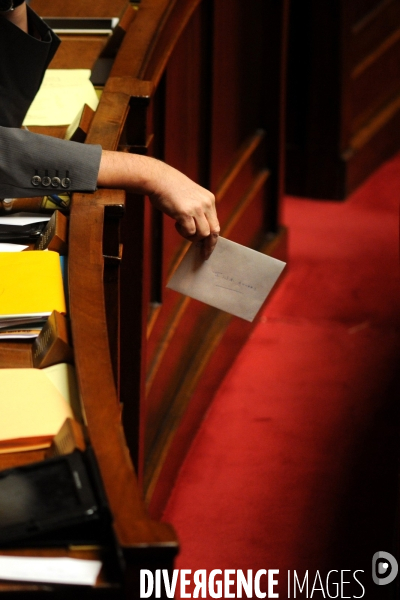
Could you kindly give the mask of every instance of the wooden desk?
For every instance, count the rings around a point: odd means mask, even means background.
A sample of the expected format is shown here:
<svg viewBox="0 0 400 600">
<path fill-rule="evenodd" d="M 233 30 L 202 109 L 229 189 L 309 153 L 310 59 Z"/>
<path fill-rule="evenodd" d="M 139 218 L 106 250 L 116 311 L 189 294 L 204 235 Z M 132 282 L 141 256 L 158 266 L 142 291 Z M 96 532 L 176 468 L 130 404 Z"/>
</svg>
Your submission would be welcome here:
<svg viewBox="0 0 400 600">
<path fill-rule="evenodd" d="M 152 210 L 145 198 L 126 196 L 118 191 L 100 190 L 94 194 L 74 194 L 71 207 L 69 249 L 70 312 L 76 368 L 90 436 L 114 518 L 115 535 L 127 565 L 121 577 L 102 581 L 103 588 L 130 598 L 137 588 L 138 569 L 143 568 L 169 568 L 178 545 L 172 527 L 154 520 L 160 516 L 190 442 L 222 378 L 252 329 L 250 324 L 165 289 L 165 283 L 188 245 L 176 234 L 172 220 Z M 280 224 L 280 205 L 283 183 L 283 128 L 282 111 L 287 3 L 257 0 L 245 8 L 240 0 L 231 0 L 228 12 L 224 1 L 176 0 L 143 0 L 118 52 L 87 136 L 87 143 L 99 143 L 106 149 L 146 153 L 165 160 L 216 193 L 223 236 L 285 259 L 286 231 Z M 1 366 L 30 364 L 30 344 L 1 344 L 0 353 Z M 67 66 L 76 66 L 73 59 L 82 42 L 91 49 L 83 54 L 96 59 L 91 40 L 70 40 L 70 51 L 64 56 Z M 46 14 L 46 0 L 33 0 L 32 6 Z M 24 454 L 8 458 L 10 462 L 38 458 Z M 64 4 L 60 1 L 52 3 L 53 12 Z M 90 2 L 78 4 L 89 10 Z M 97 6 L 104 11 L 104 1 Z"/>
<path fill-rule="evenodd" d="M 46 0 L 32 0 L 30 6 L 42 17 L 53 17 L 112 18 L 125 16 L 124 27 L 128 27 L 136 12 L 136 8 L 126 0 L 116 0 L 112 2 L 87 0 L 81 0 L 75 4 L 64 0 L 56 0 L 53 4 Z M 104 50 L 108 39 L 108 35 L 85 35 L 61 34 L 60 37 L 62 42 L 49 68 L 73 68 L 92 69 L 97 59 Z"/>
<path fill-rule="evenodd" d="M 108 332 L 110 325 L 106 312 L 107 264 L 119 263 L 118 242 L 116 248 L 116 255 L 112 255 L 116 215 L 121 216 L 124 203 L 124 193 L 100 191 L 93 195 L 75 195 L 70 218 L 69 259 L 70 291 L 70 312 L 73 334 L 75 360 L 81 397 L 85 412 L 89 436 L 96 455 L 114 521 L 113 525 L 117 542 L 125 562 L 123 573 L 116 574 L 114 566 L 117 556 L 114 547 L 98 550 L 60 549 L 16 551 L 20 554 L 101 558 L 104 562 L 102 574 L 96 587 L 107 591 L 110 595 L 120 597 L 123 593 L 128 598 L 138 596 L 138 580 L 140 568 L 170 568 L 177 549 L 176 537 L 170 525 L 151 521 L 146 512 L 126 445 L 121 423 L 121 411 L 116 388 L 110 351 Z M 0 348 L 0 367 L 32 367 L 30 344 L 21 343 L 1 343 Z M 43 452 L 25 452 L 0 456 L 0 469 L 43 459 Z M 48 585 L 4 584 L 0 585 L 0 592 L 12 592 L 15 598 L 28 592 L 43 592 L 49 589 Z"/>
<path fill-rule="evenodd" d="M 88 597 L 99 593 L 112 597 L 139 597 L 139 568 L 171 568 L 177 549 L 176 535 L 170 525 L 152 521 L 146 511 L 126 444 L 121 422 L 121 412 L 111 354 L 114 349 L 114 310 L 105 311 L 111 295 L 115 300 L 118 288 L 118 267 L 120 260 L 118 235 L 119 221 L 123 213 L 125 198 L 123 192 L 102 190 L 95 194 L 77 195 L 72 200 L 68 254 L 69 262 L 69 295 L 75 362 L 80 393 L 85 412 L 89 438 L 95 452 L 112 514 L 116 546 L 101 549 L 67 548 L 4 550 L 4 554 L 43 556 L 66 556 L 84 558 L 101 558 L 103 567 L 95 589 L 59 588 L 47 585 L 0 583 L 0 593 L 19 598 L 51 592 L 56 596 Z M 0 343 L 0 367 L 32 367 L 31 343 Z M 0 470 L 44 459 L 44 452 L 38 451 L 0 455 Z M 122 571 L 115 567 L 122 557 L 124 565 Z M 73 60 L 67 66 L 76 67 Z M 52 132 L 61 135 L 58 129 Z"/>
<path fill-rule="evenodd" d="M 80 2 L 72 3 L 68 0 L 54 0 L 54 2 L 49 2 L 49 0 L 31 0 L 30 5 L 39 15 L 43 17 L 47 16 L 54 17 L 116 17 L 122 12 L 129 2 L 126 0 L 113 0 L 112 3 L 107 0 L 96 0 L 96 3 L 91 0 L 78 0 Z"/>
</svg>

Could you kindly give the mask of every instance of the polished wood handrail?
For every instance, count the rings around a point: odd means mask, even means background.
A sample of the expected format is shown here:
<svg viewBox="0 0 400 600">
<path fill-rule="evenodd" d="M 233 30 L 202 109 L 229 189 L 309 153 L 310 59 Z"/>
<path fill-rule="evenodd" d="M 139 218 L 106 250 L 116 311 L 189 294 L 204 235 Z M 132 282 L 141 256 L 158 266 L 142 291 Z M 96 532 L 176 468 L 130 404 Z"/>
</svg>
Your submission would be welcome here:
<svg viewBox="0 0 400 600">
<path fill-rule="evenodd" d="M 282 157 L 278 146 L 282 141 L 283 43 L 278 34 L 272 38 L 277 48 L 269 53 L 265 43 L 256 65 L 255 84 L 251 83 L 254 52 L 248 52 L 249 30 L 257 20 L 261 2 L 247 12 L 252 16 L 243 24 L 246 13 L 236 1 L 232 7 L 233 17 L 225 23 L 222 4 L 190 0 L 142 0 L 135 19 L 127 31 L 115 60 L 87 139 L 88 143 L 101 143 L 103 148 L 148 154 L 167 161 L 216 193 L 221 225 L 238 241 L 269 252 L 272 236 L 279 236 L 281 247 L 285 247 L 285 232 L 279 228 L 279 200 L 282 194 Z M 207 393 L 202 387 L 203 374 L 214 369 L 223 372 L 228 362 L 223 359 L 211 366 L 211 358 L 224 343 L 224 334 L 231 325 L 231 319 L 206 307 L 196 308 L 191 300 L 181 300 L 162 290 L 167 276 L 174 269 L 186 246 L 179 239 L 173 240 L 168 219 L 156 217 L 150 227 L 149 206 L 139 202 L 137 211 L 129 203 L 123 225 L 125 253 L 122 269 L 121 336 L 121 396 L 126 440 L 151 514 L 158 517 L 189 443 L 188 431 L 196 430 L 196 406 L 207 407 Z M 262 10 L 262 18 L 270 17 L 269 26 L 283 32 L 287 24 L 287 1 Z M 256 109 L 254 119 L 251 112 L 264 90 L 257 82 L 264 64 L 273 89 L 263 110 Z M 225 130 L 218 126 L 226 97 L 221 77 L 227 85 L 230 103 L 237 108 L 228 113 L 232 118 Z M 213 343 L 207 347 L 198 343 L 196 331 L 201 323 L 213 334 Z M 232 74 L 233 84 L 224 79 L 234 59 L 239 74 Z M 244 340 L 249 332 L 244 323 L 237 338 Z M 149 241 L 154 234 L 161 244 L 157 247 Z M 184 148 L 189 145 L 191 158 L 186 161 Z M 133 271 L 138 279 L 135 286 L 131 285 Z M 243 86 L 243 97 L 238 95 L 239 84 Z M 247 225 L 240 228 L 239 215 Z M 135 317 L 129 310 L 134 305 Z M 258 26 L 257 39 L 261 40 Z"/>
<path fill-rule="evenodd" d="M 106 91 L 119 91 L 136 95 L 140 94 L 141 89 L 138 81 L 151 82 L 153 88 L 157 87 L 175 46 L 191 17 L 202 0 L 161 0 L 155 3 L 151 0 L 143 0 L 134 23 L 127 32 L 117 56 L 105 88 Z M 133 54 L 131 48 L 135 49 Z"/>
<path fill-rule="evenodd" d="M 147 515 L 138 488 L 135 474 L 126 446 L 121 423 L 121 413 L 112 371 L 107 329 L 103 284 L 104 261 L 102 244 L 105 206 L 120 207 L 123 211 L 124 201 L 124 192 L 101 190 L 92 195 L 74 194 L 70 220 L 69 257 L 70 289 L 70 309 L 76 366 L 81 396 L 91 442 L 95 451 L 103 481 L 114 518 L 114 526 L 118 541 L 123 547 L 140 546 L 165 546 L 174 549 L 176 545 L 176 537 L 170 525 L 151 521 Z"/>
</svg>

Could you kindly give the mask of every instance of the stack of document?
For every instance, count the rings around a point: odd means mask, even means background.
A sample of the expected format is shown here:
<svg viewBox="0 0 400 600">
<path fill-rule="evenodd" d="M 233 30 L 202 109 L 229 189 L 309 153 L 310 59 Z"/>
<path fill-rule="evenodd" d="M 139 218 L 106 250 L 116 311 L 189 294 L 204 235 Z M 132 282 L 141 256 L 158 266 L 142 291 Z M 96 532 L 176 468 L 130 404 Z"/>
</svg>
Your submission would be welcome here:
<svg viewBox="0 0 400 600">
<path fill-rule="evenodd" d="M 71 365 L 62 363 L 41 370 L 33 368 L 11 369 L 0 369 L 0 415 L 0 453 L 37 449 L 49 447 L 54 437 L 58 432 L 67 418 L 80 418 L 79 411 L 79 402 L 74 369 Z"/>
<path fill-rule="evenodd" d="M 47 69 L 42 84 L 24 120 L 24 126 L 58 126 L 71 125 L 86 104 L 95 111 L 99 101 L 94 87 L 90 81 L 91 71 L 86 69 Z"/>
<path fill-rule="evenodd" d="M 15 337 L 18 330 L 40 329 L 50 314 L 55 310 L 61 313 L 66 313 L 66 307 L 59 253 L 48 251 L 30 251 L 28 252 L 0 252 L 0 337 Z"/>
<path fill-rule="evenodd" d="M 0 216 L 0 252 L 9 251 L 18 251 L 28 247 L 24 244 L 28 244 L 36 241 L 52 215 L 48 214 L 19 212 L 9 214 L 5 216 Z"/>
</svg>

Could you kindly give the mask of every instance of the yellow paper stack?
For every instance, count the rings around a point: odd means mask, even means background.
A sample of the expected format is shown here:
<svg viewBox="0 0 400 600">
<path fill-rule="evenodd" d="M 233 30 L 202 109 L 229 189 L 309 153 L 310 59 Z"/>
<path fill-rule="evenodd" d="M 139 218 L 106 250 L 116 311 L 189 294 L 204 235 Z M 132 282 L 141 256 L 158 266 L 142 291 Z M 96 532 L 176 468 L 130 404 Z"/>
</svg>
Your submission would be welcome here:
<svg viewBox="0 0 400 600">
<path fill-rule="evenodd" d="M 62 363 L 46 369 L 23 368 L 19 369 L 0 369 L 0 453 L 47 448 L 67 418 L 79 418 L 79 404 L 74 369 L 71 365 Z"/>
</svg>

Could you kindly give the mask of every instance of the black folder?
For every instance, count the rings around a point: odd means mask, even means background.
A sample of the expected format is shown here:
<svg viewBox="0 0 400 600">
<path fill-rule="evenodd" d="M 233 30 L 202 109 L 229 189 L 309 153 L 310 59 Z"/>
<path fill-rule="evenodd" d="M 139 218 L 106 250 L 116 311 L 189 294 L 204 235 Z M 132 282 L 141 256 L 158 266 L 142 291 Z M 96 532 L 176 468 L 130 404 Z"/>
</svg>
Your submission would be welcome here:
<svg viewBox="0 0 400 600">
<path fill-rule="evenodd" d="M 0 543 L 2 547 L 16 545 L 34 545 L 46 546 L 95 543 L 103 543 L 111 534 L 111 517 L 91 447 L 83 452 L 77 450 L 70 454 L 10 469 L 0 472 Z"/>
</svg>

